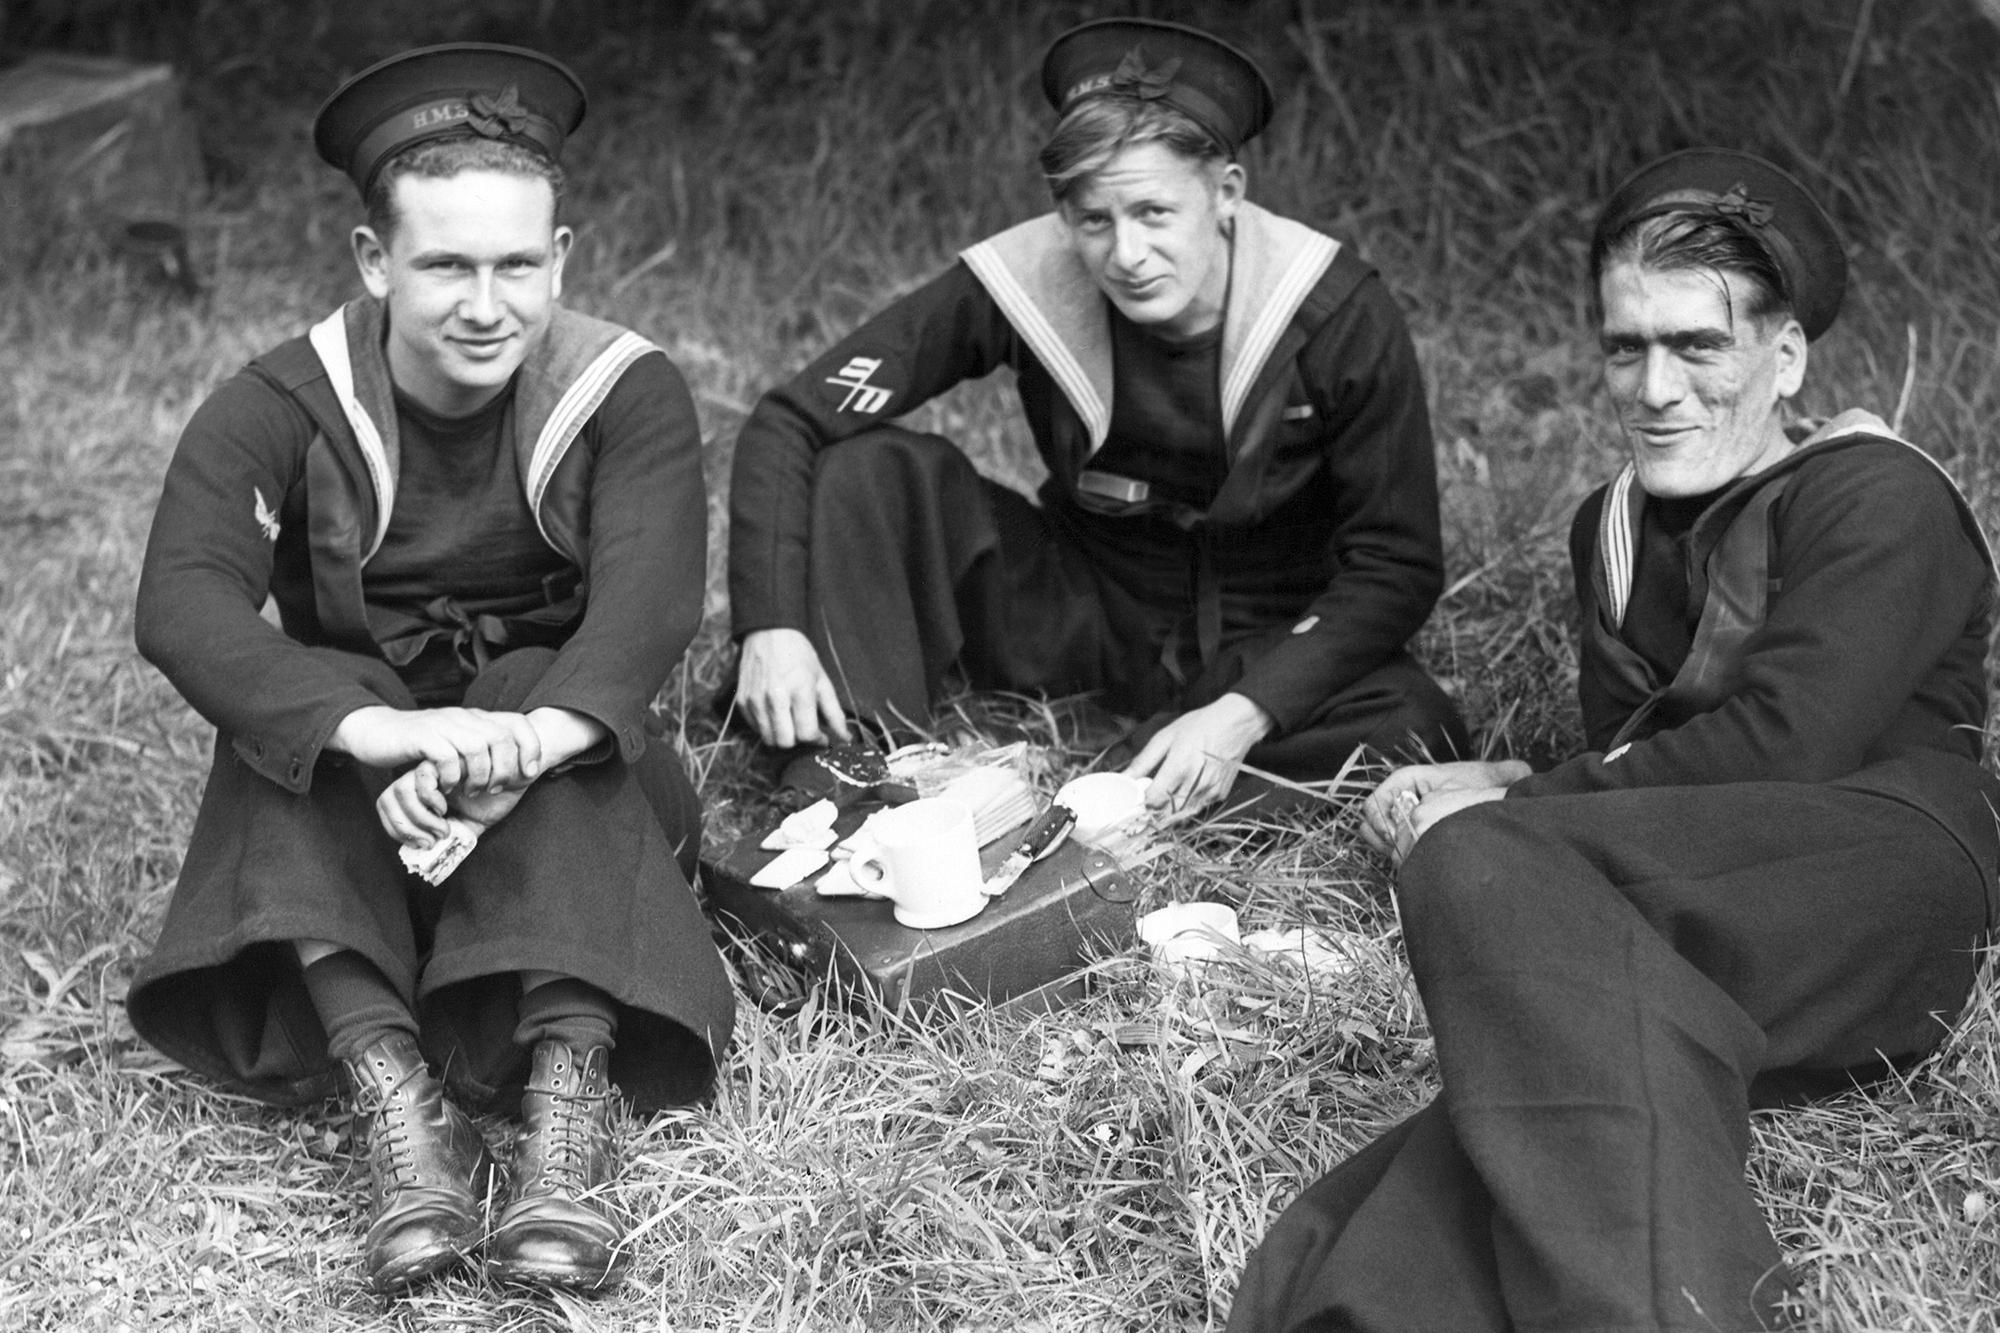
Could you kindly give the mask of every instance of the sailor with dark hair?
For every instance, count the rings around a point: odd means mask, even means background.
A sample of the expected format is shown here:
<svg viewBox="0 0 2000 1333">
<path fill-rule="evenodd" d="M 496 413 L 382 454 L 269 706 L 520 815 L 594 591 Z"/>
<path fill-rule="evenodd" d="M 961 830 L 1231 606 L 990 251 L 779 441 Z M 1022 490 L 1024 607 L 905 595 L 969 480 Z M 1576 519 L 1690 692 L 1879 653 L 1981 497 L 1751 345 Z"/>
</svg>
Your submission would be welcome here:
<svg viewBox="0 0 2000 1333">
<path fill-rule="evenodd" d="M 1398 769 L 1365 803 L 1368 836 L 1401 863 L 1395 891 L 1412 969 L 1436 1038 L 1440 1096 L 1318 1181 L 1279 1218 L 1246 1269 L 1229 1325 L 1234 1330 L 1744 1330 L 1782 1324 L 1789 1276 L 1745 1180 L 1749 1110 L 1878 1078 L 1931 1052 L 1966 999 L 1995 913 L 1999 783 L 1981 767 L 1994 584 L 1991 556 L 1975 517 L 1942 468 L 1867 412 L 1852 409 L 1824 423 L 1787 422 L 1814 340 L 1835 320 L 1847 277 L 1839 236 L 1813 197 L 1771 163 L 1736 151 L 1697 148 L 1649 164 L 1613 193 L 1590 247 L 1604 372 L 1631 462 L 1581 507 L 1570 538 L 1582 624 L 1580 695 L 1589 751 L 1538 774 L 1510 761 Z"/>
<path fill-rule="evenodd" d="M 1466 737 L 1453 705 L 1405 650 L 1443 584 L 1432 438 L 1418 365 L 1401 315 L 1382 282 L 1348 245 L 1250 204 L 1238 152 L 1272 117 L 1272 87 L 1250 57 L 1207 34 L 1171 23 L 1123 19 L 1089 22 L 1058 37 L 1042 64 L 1042 88 L 1060 117 L 1040 161 L 1058 208 L 972 246 L 946 272 L 862 325 L 761 401 L 737 440 L 731 508 L 731 606 L 742 651 L 737 700 L 765 742 L 778 747 L 848 737 L 848 711 L 889 730 L 921 728 L 951 671 L 977 687 L 1060 694 L 1099 690 L 1114 708 L 1148 720 L 1129 740 L 1130 772 L 1152 778 L 1155 801 L 1193 810 L 1227 793 L 1243 761 L 1291 779 L 1331 778 L 1362 745 L 1382 754 L 1465 753 Z M 952 442 L 885 424 L 960 383 L 1005 366 L 1014 371 L 1025 421 L 1049 474 L 1036 503 L 980 476 Z"/>
<path fill-rule="evenodd" d="M 617 1281 L 629 1261 L 623 1228 L 607 1201 L 619 1089 L 641 1111 L 705 1097 L 731 1033 L 734 999 L 691 891 L 701 811 L 672 745 L 657 734 L 649 705 L 696 630 L 706 578 L 699 426 L 685 382 L 659 349 L 636 334 L 558 305 L 571 231 L 559 221 L 561 144 L 584 116 L 584 90 L 560 63 L 521 49 L 462 44 L 406 52 L 354 76 L 320 110 L 314 142 L 368 202 L 351 246 L 367 294 L 250 364 L 196 410 L 170 464 L 143 566 L 135 618 L 139 648 L 218 731 L 214 760 L 174 897 L 127 1001 L 136 1030 L 159 1049 L 229 1088 L 280 1105 L 346 1096 L 373 1181 L 363 1269 L 376 1288 L 395 1291 L 458 1263 L 484 1241 L 489 1270 L 506 1281 L 591 1288 Z M 521 1126 L 491 1229 L 484 1211 L 494 1161 L 461 1107 L 519 1112 Z"/>
</svg>

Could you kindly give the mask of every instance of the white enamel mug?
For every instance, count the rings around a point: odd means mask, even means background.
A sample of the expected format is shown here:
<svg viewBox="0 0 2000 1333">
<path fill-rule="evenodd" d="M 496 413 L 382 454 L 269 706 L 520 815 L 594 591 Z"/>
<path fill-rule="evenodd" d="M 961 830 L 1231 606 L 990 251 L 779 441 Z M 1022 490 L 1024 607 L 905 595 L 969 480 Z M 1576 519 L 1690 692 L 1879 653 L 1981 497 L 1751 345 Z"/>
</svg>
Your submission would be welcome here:
<svg viewBox="0 0 2000 1333">
<path fill-rule="evenodd" d="M 982 891 L 983 878 L 971 808 L 956 799 L 921 798 L 880 812 L 868 821 L 876 847 L 856 854 L 849 862 L 849 873 L 858 886 L 891 899 L 896 920 L 909 928 L 931 930 L 958 924 L 977 914 L 989 901 Z"/>
</svg>

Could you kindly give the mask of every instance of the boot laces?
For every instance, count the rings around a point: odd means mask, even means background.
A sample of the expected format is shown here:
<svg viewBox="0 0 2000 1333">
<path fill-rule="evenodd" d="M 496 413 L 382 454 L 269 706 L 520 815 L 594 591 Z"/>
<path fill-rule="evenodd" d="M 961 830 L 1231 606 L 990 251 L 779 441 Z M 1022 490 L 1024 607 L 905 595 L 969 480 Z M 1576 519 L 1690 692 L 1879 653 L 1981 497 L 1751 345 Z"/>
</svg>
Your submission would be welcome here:
<svg viewBox="0 0 2000 1333">
<path fill-rule="evenodd" d="M 402 1094 L 405 1085 L 425 1071 L 418 1067 L 403 1072 L 392 1080 L 377 1081 L 372 1075 L 358 1082 L 356 1111 L 372 1120 L 369 1137 L 371 1163 L 378 1179 L 386 1175 L 387 1182 L 396 1188 L 418 1184 L 413 1137 L 408 1118 L 409 1107 Z M 369 1064 L 386 1068 L 384 1062 L 371 1060 Z"/>
<path fill-rule="evenodd" d="M 573 1063 L 570 1072 L 576 1091 L 564 1091 L 560 1076 L 543 1093 L 549 1100 L 551 1115 L 542 1132 L 545 1144 L 541 1175 L 549 1186 L 580 1193 L 588 1190 L 587 1167 L 597 1130 L 596 1109 L 608 1102 L 612 1094 L 608 1087 L 593 1091 L 584 1089 L 585 1066 Z"/>
<path fill-rule="evenodd" d="M 544 1160 L 544 1177 L 554 1184 L 579 1193 L 588 1188 L 586 1168 L 595 1135 L 594 1109 L 608 1099 L 608 1093 L 550 1093 L 553 1112 L 546 1131 L 547 1149 Z"/>
</svg>

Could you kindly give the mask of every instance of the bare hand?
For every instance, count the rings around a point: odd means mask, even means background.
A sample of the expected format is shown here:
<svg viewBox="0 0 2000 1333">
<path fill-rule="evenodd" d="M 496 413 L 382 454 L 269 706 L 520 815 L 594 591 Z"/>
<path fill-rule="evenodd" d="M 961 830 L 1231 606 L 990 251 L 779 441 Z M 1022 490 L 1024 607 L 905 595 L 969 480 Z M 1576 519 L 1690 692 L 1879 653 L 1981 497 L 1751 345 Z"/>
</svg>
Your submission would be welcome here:
<svg viewBox="0 0 2000 1333">
<path fill-rule="evenodd" d="M 526 794 L 526 788 L 511 790 L 503 790 L 480 794 L 453 793 L 447 800 L 453 815 L 475 826 L 483 833 L 496 825 L 516 807 Z"/>
<path fill-rule="evenodd" d="M 390 837 L 407 846 L 425 850 L 446 833 L 447 800 L 442 791 L 436 766 L 426 760 L 405 772 L 389 785 L 376 799 L 377 818 Z"/>
<path fill-rule="evenodd" d="M 435 766 L 425 761 L 402 775 L 388 786 L 376 801 L 377 816 L 386 832 L 400 843 L 422 850 L 447 833 L 446 812 L 475 826 L 482 833 L 495 826 L 518 805 L 527 790 L 526 786 L 480 793 L 454 792 L 448 796 L 442 792 Z"/>
<path fill-rule="evenodd" d="M 841 704 L 809 638 L 797 629 L 776 628 L 750 632 L 742 641 L 736 702 L 747 714 L 761 739 L 767 744 L 784 750 L 799 744 L 822 744 L 831 737 L 846 742 L 851 738 Z"/>
<path fill-rule="evenodd" d="M 488 829 L 511 812 L 534 780 L 601 742 L 607 729 L 589 716 L 556 707 L 541 707 L 528 714 L 461 709 L 383 710 L 395 715 L 386 721 L 412 724 L 400 732 L 371 725 L 379 719 L 363 718 L 356 728 L 343 721 L 348 741 L 367 747 L 388 737 L 390 743 L 370 750 L 373 755 L 395 754 L 394 744 L 413 734 L 421 736 L 426 722 L 437 724 L 455 737 L 502 734 L 512 745 L 488 748 L 483 766 L 471 761 L 477 756 L 460 753 L 458 782 L 448 780 L 441 764 L 427 756 L 396 778 L 376 800 L 378 818 L 386 832 L 400 843 L 423 849 L 447 832 L 446 812 Z M 496 754 L 516 756 L 512 766 L 494 762 Z M 482 771 L 487 777 L 483 785 L 475 780 Z M 473 727 L 458 726 L 471 718 Z"/>
<path fill-rule="evenodd" d="M 1486 787 L 1435 791 L 1421 800 L 1407 822 L 1407 839 L 1401 842 L 1393 857 L 1398 867 L 1428 830 L 1447 816 L 1474 805 L 1505 798 L 1505 786 Z"/>
<path fill-rule="evenodd" d="M 1500 761 L 1465 761 L 1434 765 L 1414 765 L 1394 770 L 1368 797 L 1363 806 L 1362 837 L 1373 849 L 1389 856 L 1399 864 L 1424 831 L 1445 815 L 1471 804 L 1504 796 L 1506 787 L 1531 772 L 1522 761 Z"/>
<path fill-rule="evenodd" d="M 1228 793 L 1247 751 L 1272 731 L 1274 722 L 1265 710 L 1245 696 L 1231 692 L 1201 708 L 1182 714 L 1157 732 L 1122 771 L 1128 775 L 1151 778 L 1147 804 L 1178 814 L 1192 814 Z"/>
<path fill-rule="evenodd" d="M 526 719 L 539 739 L 542 773 L 553 771 L 604 742 L 610 735 L 609 728 L 592 717 L 565 708 L 542 706 L 527 714 Z"/>
<path fill-rule="evenodd" d="M 373 768 L 398 769 L 427 762 L 434 765 L 439 787 L 446 792 L 462 789 L 473 792 L 517 788 L 533 781 L 544 770 L 540 734 L 523 714 L 463 708 L 401 709 L 380 705 L 358 709 L 344 717 L 328 740 L 328 747 Z"/>
</svg>

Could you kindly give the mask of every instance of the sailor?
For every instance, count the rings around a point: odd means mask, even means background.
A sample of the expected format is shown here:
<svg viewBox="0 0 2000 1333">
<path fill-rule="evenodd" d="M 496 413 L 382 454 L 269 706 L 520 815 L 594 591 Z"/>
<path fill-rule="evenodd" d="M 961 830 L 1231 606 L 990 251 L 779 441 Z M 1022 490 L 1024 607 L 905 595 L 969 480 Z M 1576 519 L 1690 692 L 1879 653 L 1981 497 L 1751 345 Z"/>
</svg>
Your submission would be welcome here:
<svg viewBox="0 0 2000 1333">
<path fill-rule="evenodd" d="M 1273 115 L 1271 83 L 1247 55 L 1208 34 L 1172 23 L 1107 18 L 1066 31 L 1045 54 L 1040 82 L 1060 119 L 1039 160 L 1057 207 L 968 248 L 945 272 L 861 325 L 760 401 L 737 440 L 731 504 L 731 608 L 741 655 L 736 701 L 766 743 L 779 748 L 850 736 L 849 713 L 890 732 L 922 730 L 951 672 L 977 688 L 1056 694 L 1099 691 L 1114 709 L 1146 720 L 1125 746 L 1128 771 L 1151 779 L 1154 802 L 1192 811 L 1227 793 L 1243 762 L 1289 779 L 1332 778 L 1362 746 L 1377 755 L 1466 754 L 1466 736 L 1454 706 L 1405 649 L 1440 593 L 1442 575 L 1433 444 L 1420 371 L 1402 316 L 1384 284 L 1350 246 L 1250 203 L 1240 152 Z M 957 384 L 1005 366 L 1014 371 L 1022 416 L 1048 474 L 1035 503 L 981 476 L 951 441 L 888 424 Z"/>
<path fill-rule="evenodd" d="M 1599 216 L 1590 253 L 1605 381 L 1631 461 L 1577 513 L 1570 544 L 1582 614 L 1581 699 L 1588 751 L 1537 774 L 1514 762 L 1415 766 L 1394 772 L 1364 805 L 1371 839 L 1401 859 L 1396 895 L 1412 969 L 1436 1038 L 1441 1094 L 1310 1187 L 1277 1221 L 1244 1272 L 1231 1330 L 1745 1330 L 1780 1324 L 1790 1284 L 1781 1252 L 1745 1181 L 1750 1111 L 1905 1069 L 1934 1049 L 1966 1000 L 1995 911 L 1997 782 L 1981 767 L 1994 584 L 1990 553 L 1969 506 L 1937 463 L 1864 410 L 1793 423 L 1787 408 L 1805 381 L 1810 343 L 1834 323 L 1847 278 L 1841 242 L 1825 212 L 1797 181 L 1760 157 L 1698 148 L 1654 161 L 1617 189 Z"/>
<path fill-rule="evenodd" d="M 248 365 L 195 411 L 169 466 L 144 563 L 135 618 L 139 649 L 218 730 L 214 759 L 174 896 L 128 1001 L 137 1032 L 167 1054 L 234 1091 L 286 1106 L 344 1095 L 373 1178 L 363 1269 L 376 1288 L 392 1292 L 461 1262 L 487 1235 L 488 1149 L 462 1109 L 519 1111 L 509 1176 L 486 1242 L 487 1268 L 504 1281 L 596 1288 L 619 1280 L 630 1255 L 607 1199 L 619 1089 L 640 1112 L 706 1095 L 732 1030 L 733 996 L 691 891 L 701 812 L 672 744 L 658 734 L 648 706 L 697 629 L 705 578 L 705 514 L 697 418 L 682 376 L 650 341 L 558 304 L 573 233 L 561 221 L 561 147 L 585 114 L 584 89 L 563 65 L 529 50 L 462 43 L 405 52 L 352 77 L 325 102 L 313 129 L 319 154 L 353 180 L 366 206 L 351 247 L 365 293 Z"/>
</svg>

